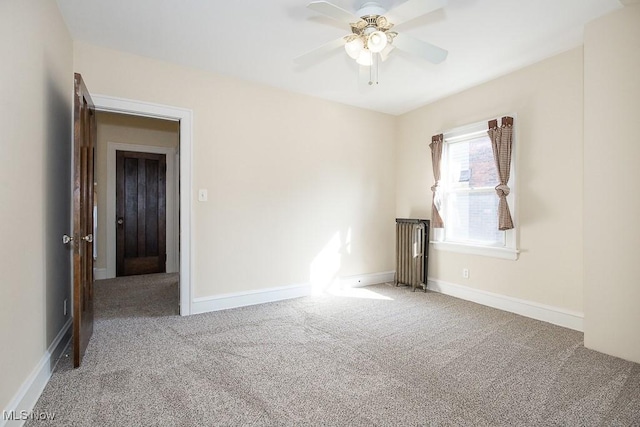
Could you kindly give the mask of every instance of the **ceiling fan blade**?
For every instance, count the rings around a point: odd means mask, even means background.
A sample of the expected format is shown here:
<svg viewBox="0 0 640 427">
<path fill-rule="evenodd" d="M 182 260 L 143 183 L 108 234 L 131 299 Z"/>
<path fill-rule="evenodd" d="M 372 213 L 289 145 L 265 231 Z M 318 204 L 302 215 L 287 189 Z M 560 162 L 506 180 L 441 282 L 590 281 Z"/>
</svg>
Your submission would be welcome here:
<svg viewBox="0 0 640 427">
<path fill-rule="evenodd" d="M 382 61 L 383 62 L 384 62 L 389 58 L 389 54 L 393 51 L 395 47 L 391 44 L 387 44 L 387 45 L 380 53 L 380 57 Z"/>
<path fill-rule="evenodd" d="M 345 45 L 345 41 L 344 37 L 340 37 L 339 39 L 333 40 L 322 45 L 306 53 L 294 58 L 294 62 L 300 65 L 310 65 L 320 60 L 330 52 Z"/>
<path fill-rule="evenodd" d="M 435 64 L 443 62 L 447 57 L 448 51 L 429 43 L 404 34 L 398 34 L 393 41 L 393 45 L 400 50 L 422 58 Z"/>
<path fill-rule="evenodd" d="M 342 22 L 349 24 L 354 23 L 362 19 L 358 18 L 353 13 L 331 3 L 326 1 L 313 1 L 306 6 L 310 9 Z"/>
<path fill-rule="evenodd" d="M 383 15 L 388 19 L 388 21 L 397 26 L 403 23 L 441 8 L 447 4 L 447 0 L 407 0 L 407 1 L 392 9 Z"/>
</svg>

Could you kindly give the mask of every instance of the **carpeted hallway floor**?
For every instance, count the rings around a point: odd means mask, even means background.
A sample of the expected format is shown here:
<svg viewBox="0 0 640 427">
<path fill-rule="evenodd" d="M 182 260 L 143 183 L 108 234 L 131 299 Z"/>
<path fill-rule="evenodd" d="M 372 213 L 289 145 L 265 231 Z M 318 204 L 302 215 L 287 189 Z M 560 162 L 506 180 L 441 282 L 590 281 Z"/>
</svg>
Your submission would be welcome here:
<svg viewBox="0 0 640 427">
<path fill-rule="evenodd" d="M 640 366 L 583 348 L 583 334 L 439 294 L 416 292 L 383 284 L 355 290 L 351 297 L 323 295 L 187 317 L 178 317 L 178 288 L 176 275 L 154 275 L 97 282 L 95 330 L 82 366 L 74 371 L 68 358 L 62 360 L 34 410 L 54 412 L 57 419 L 48 425 L 81 426 L 225 426 L 246 425 L 275 426 L 328 425 L 367 426 L 371 425 L 550 426 L 640 425 Z M 42 425 L 46 422 L 32 422 L 28 425 Z"/>
</svg>

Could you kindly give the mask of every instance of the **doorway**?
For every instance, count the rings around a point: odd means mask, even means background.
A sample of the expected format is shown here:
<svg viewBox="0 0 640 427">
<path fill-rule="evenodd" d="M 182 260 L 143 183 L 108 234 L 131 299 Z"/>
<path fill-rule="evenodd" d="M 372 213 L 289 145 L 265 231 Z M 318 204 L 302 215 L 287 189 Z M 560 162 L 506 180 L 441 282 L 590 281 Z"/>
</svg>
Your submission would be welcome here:
<svg viewBox="0 0 640 427">
<path fill-rule="evenodd" d="M 121 276 L 167 272 L 179 273 L 179 180 L 180 122 L 98 111 L 97 118 L 98 147 L 97 154 L 98 161 L 96 170 L 98 203 L 97 212 L 96 279 L 109 279 Z"/>
<path fill-rule="evenodd" d="M 106 112 L 158 119 L 169 121 L 179 124 L 179 148 L 168 152 L 167 161 L 167 183 L 174 182 L 174 191 L 167 190 L 167 224 L 170 220 L 170 205 L 175 206 L 173 233 L 167 233 L 167 250 L 172 246 L 176 248 L 172 257 L 167 251 L 167 272 L 172 264 L 175 271 L 179 271 L 180 302 L 180 315 L 191 315 L 192 288 L 191 281 L 191 207 L 192 181 L 191 175 L 192 141 L 192 111 L 176 107 L 166 106 L 137 101 L 98 95 L 93 95 L 94 103 L 98 112 Z M 112 215 L 107 221 L 116 222 L 115 211 L 115 179 L 114 182 L 114 209 L 107 212 L 107 216 Z M 171 203 L 168 198 L 171 193 L 176 194 Z M 169 178 L 169 173 L 172 168 L 175 179 Z M 115 253 L 113 277 L 115 277 Z M 174 245 L 170 245 L 170 238 L 174 241 Z M 132 151 L 129 145 L 124 149 Z M 114 170 L 115 168 L 115 150 L 114 152 Z M 154 152 L 147 147 L 147 151 Z"/>
</svg>

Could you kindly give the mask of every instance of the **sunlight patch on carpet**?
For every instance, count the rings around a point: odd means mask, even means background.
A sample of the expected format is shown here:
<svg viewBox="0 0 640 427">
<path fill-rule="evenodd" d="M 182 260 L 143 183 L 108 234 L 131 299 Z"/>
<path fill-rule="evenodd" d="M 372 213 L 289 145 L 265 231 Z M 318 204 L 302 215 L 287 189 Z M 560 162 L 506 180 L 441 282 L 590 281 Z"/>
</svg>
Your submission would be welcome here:
<svg viewBox="0 0 640 427">
<path fill-rule="evenodd" d="M 393 301 L 393 298 L 378 293 L 365 288 L 346 288 L 342 289 L 338 288 L 330 288 L 327 293 L 334 296 L 352 298 L 372 299 L 381 300 L 386 300 Z"/>
</svg>

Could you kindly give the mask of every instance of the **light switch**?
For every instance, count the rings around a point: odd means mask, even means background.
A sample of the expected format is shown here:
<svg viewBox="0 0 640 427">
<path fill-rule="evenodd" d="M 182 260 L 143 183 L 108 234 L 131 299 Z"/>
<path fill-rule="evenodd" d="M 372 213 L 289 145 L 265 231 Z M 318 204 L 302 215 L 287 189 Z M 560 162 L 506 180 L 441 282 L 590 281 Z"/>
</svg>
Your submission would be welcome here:
<svg viewBox="0 0 640 427">
<path fill-rule="evenodd" d="M 206 202 L 208 199 L 208 193 L 207 189 L 199 189 L 198 194 L 198 200 L 201 202 Z"/>
</svg>

